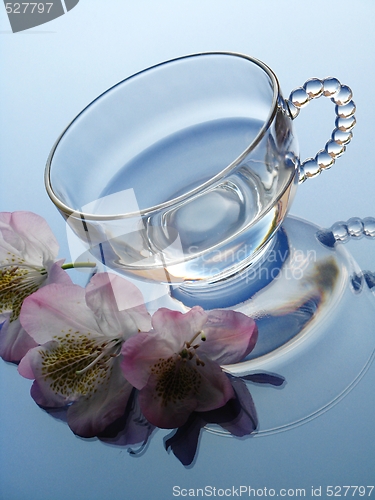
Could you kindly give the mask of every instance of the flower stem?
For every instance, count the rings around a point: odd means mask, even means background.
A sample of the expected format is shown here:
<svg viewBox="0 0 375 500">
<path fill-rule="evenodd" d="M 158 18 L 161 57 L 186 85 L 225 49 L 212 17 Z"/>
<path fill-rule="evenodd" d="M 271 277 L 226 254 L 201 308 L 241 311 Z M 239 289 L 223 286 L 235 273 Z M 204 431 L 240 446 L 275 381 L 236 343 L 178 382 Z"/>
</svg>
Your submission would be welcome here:
<svg viewBox="0 0 375 500">
<path fill-rule="evenodd" d="M 92 268 L 96 267 L 96 264 L 92 262 L 76 262 L 74 263 L 67 263 L 62 265 L 61 268 L 65 270 L 69 269 L 80 268 Z"/>
</svg>

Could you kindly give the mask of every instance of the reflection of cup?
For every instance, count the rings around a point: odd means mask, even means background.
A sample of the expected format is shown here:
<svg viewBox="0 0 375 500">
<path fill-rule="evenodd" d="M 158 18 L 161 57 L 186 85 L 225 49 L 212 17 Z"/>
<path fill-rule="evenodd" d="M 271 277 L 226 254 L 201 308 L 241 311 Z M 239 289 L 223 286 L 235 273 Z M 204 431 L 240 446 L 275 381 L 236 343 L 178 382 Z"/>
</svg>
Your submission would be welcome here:
<svg viewBox="0 0 375 500">
<path fill-rule="evenodd" d="M 215 282 L 233 274 L 262 256 L 286 214 L 298 183 L 331 166 L 350 140 L 355 108 L 350 89 L 333 78 L 322 80 L 312 79 L 291 94 L 290 100 L 283 100 L 276 76 L 264 63 L 243 55 L 228 53 L 203 53 L 175 59 L 143 71 L 121 82 L 100 96 L 79 114 L 58 139 L 49 157 L 46 172 L 46 186 L 49 195 L 75 233 L 109 266 L 130 274 L 152 280 L 194 283 Z M 292 121 L 304 105 L 319 95 L 329 96 L 336 104 L 336 127 L 324 150 L 300 165 Z"/>
</svg>

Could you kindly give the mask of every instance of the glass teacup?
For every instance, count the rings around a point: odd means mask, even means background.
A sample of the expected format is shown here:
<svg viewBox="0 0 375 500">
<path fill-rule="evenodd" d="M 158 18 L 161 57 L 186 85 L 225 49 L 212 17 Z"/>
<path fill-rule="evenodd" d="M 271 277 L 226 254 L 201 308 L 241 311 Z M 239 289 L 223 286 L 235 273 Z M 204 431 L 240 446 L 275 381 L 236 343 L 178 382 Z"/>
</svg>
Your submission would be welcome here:
<svg viewBox="0 0 375 500">
<path fill-rule="evenodd" d="M 263 62 L 241 54 L 220 52 L 189 55 L 154 66 L 127 78 L 104 93 L 83 110 L 59 137 L 48 159 L 45 178 L 48 194 L 70 226 L 92 255 L 109 267 L 133 276 L 163 283 L 182 283 L 187 286 L 219 282 L 258 262 L 272 245 L 272 239 L 286 215 L 298 184 L 330 167 L 351 139 L 355 107 L 350 89 L 334 78 L 312 79 L 291 93 L 289 100 L 283 99 L 277 77 Z M 322 95 L 330 97 L 336 105 L 336 127 L 325 147 L 314 157 L 300 164 L 298 145 L 293 129 L 293 120 L 309 101 Z"/>
</svg>

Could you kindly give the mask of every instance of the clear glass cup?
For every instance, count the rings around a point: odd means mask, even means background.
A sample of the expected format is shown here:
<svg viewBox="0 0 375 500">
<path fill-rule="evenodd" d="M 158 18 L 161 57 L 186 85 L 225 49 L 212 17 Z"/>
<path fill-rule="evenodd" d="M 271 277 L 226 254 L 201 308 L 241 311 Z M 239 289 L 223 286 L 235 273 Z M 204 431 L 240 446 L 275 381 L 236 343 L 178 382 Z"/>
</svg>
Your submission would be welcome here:
<svg viewBox="0 0 375 500">
<path fill-rule="evenodd" d="M 45 177 L 47 192 L 73 231 L 95 257 L 109 267 L 135 277 L 166 283 L 181 283 L 185 286 L 198 286 L 218 282 L 259 261 L 272 243 L 272 238 L 282 222 L 292 201 L 298 183 L 331 166 L 350 140 L 355 121 L 350 89 L 333 78 L 312 79 L 291 94 L 288 101 L 283 98 L 276 75 L 263 62 L 242 54 L 217 52 L 190 55 L 159 64 L 129 77 L 105 92 L 84 109 L 63 132 L 54 146 L 48 159 Z M 330 97 L 336 104 L 336 127 L 324 150 L 300 165 L 298 145 L 293 129 L 293 120 L 304 105 L 321 94 Z"/>
</svg>

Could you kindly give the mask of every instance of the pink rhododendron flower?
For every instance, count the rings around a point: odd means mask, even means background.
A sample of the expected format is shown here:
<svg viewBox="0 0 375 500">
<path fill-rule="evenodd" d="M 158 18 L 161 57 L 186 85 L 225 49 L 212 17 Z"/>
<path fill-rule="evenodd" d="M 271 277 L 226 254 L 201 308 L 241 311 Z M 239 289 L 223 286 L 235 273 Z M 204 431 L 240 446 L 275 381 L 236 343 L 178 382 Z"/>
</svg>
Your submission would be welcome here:
<svg viewBox="0 0 375 500">
<path fill-rule="evenodd" d="M 61 267 L 62 261 L 55 262 L 59 248 L 58 244 L 47 223 L 43 218 L 33 213 L 20 211 L 11 213 L 7 212 L 0 213 L 0 322 L 1 326 L 0 335 L 0 356 L 7 361 L 18 362 L 30 348 L 36 345 L 35 341 L 27 334 L 20 324 L 19 317 L 22 304 L 25 298 L 43 286 L 53 282 L 66 283 L 71 283 L 69 276 Z"/>
<path fill-rule="evenodd" d="M 140 407 L 144 415 L 151 424 L 163 428 L 175 428 L 184 425 L 192 412 L 204 412 L 224 406 L 228 400 L 235 397 L 234 389 L 227 375 L 222 370 L 219 364 L 228 364 L 238 362 L 253 349 L 257 338 L 257 328 L 254 320 L 238 312 L 221 310 L 205 311 L 200 306 L 195 306 L 187 314 L 160 308 L 152 317 L 153 330 L 147 333 L 142 332 L 128 340 L 122 347 L 123 360 L 121 365 L 125 376 L 132 385 L 140 390 L 139 399 Z"/>
<path fill-rule="evenodd" d="M 99 273 L 92 278 L 86 289 L 76 285 L 63 285 L 51 284 L 25 299 L 21 314 L 21 323 L 28 333 L 39 346 L 30 350 L 22 360 L 19 366 L 19 373 L 27 378 L 35 379 L 30 393 L 38 404 L 47 408 L 70 405 L 67 412 L 67 421 L 73 432 L 84 437 L 96 436 L 124 414 L 128 400 L 133 389 L 121 371 L 119 355 L 124 341 L 141 330 L 148 330 L 151 326 L 150 317 L 143 302 L 142 294 L 135 286 L 126 280 L 113 274 Z M 118 307 L 117 295 L 121 304 L 121 311 Z"/>
</svg>

